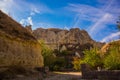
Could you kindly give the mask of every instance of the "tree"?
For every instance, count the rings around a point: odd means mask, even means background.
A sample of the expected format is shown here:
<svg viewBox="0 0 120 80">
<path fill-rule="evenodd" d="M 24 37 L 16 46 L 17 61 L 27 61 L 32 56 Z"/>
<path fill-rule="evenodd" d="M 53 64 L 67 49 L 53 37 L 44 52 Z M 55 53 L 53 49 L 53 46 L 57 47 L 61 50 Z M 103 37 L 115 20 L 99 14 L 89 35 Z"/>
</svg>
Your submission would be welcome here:
<svg viewBox="0 0 120 80">
<path fill-rule="evenodd" d="M 52 49 L 51 49 L 46 45 L 45 44 L 43 40 L 39 40 L 39 42 L 41 46 L 42 51 L 41 52 L 43 56 L 44 60 L 44 66 L 49 66 L 47 67 L 51 68 L 55 61 L 55 57 L 53 53 Z"/>
</svg>

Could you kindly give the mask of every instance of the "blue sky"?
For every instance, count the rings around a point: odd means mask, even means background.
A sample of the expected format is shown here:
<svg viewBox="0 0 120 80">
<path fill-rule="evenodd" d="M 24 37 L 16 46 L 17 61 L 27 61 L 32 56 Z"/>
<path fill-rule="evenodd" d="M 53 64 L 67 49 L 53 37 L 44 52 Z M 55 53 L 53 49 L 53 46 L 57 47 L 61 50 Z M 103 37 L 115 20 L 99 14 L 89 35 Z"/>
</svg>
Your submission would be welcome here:
<svg viewBox="0 0 120 80">
<path fill-rule="evenodd" d="M 16 20 L 18 22 L 22 24 L 23 25 L 27 25 L 31 24 L 33 29 L 40 28 L 38 27 L 47 28 L 59 28 L 63 29 L 78 28 L 86 30 L 93 39 L 97 41 L 106 42 L 110 41 L 114 39 L 117 39 L 120 34 L 120 32 L 117 31 L 116 26 L 116 21 L 118 20 L 118 16 L 120 16 L 120 0 L 0 0 L 0 10 L 4 11 L 6 13 Z"/>
</svg>

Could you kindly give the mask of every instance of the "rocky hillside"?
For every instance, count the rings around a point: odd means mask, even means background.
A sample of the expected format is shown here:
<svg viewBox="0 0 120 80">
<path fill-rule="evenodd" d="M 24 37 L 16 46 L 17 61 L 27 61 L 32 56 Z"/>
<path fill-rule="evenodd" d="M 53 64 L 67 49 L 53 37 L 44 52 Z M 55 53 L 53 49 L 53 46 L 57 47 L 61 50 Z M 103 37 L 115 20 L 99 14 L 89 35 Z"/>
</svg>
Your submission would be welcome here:
<svg viewBox="0 0 120 80">
<path fill-rule="evenodd" d="M 54 29 L 55 28 L 45 29 L 40 28 L 38 29 L 33 32 L 37 39 L 42 39 L 47 43 L 53 43 L 57 44 L 58 43 L 62 44 L 67 43 L 79 43 L 83 44 L 89 42 L 93 41 L 92 40 L 89 36 L 87 32 L 83 30 L 79 30 L 78 28 L 72 29 L 71 28 L 69 32 L 68 30 Z"/>
<path fill-rule="evenodd" d="M 88 33 L 84 30 L 80 30 L 79 28 L 74 28 L 69 30 L 65 30 L 53 28 L 45 29 L 39 28 L 35 30 L 34 29 L 33 33 L 38 40 L 42 40 L 41 39 L 45 41 L 45 43 L 51 47 L 51 48 L 55 49 L 59 47 L 60 49 L 64 46 L 67 48 L 72 48 L 79 49 L 82 45 L 86 45 L 87 47 L 87 45 L 93 47 L 93 46 L 95 47 L 99 47 L 99 48 L 104 44 L 95 41 L 91 39 L 91 38 Z"/>
<path fill-rule="evenodd" d="M 42 67 L 43 65 L 43 59 L 41 53 L 41 49 L 39 44 L 35 38 L 28 30 L 23 27 L 18 23 L 15 21 L 10 17 L 5 14 L 1 11 L 0 12 L 0 70 L 5 67 L 9 68 L 9 67 L 13 66 L 17 66 L 25 68 L 27 68 Z"/>
</svg>

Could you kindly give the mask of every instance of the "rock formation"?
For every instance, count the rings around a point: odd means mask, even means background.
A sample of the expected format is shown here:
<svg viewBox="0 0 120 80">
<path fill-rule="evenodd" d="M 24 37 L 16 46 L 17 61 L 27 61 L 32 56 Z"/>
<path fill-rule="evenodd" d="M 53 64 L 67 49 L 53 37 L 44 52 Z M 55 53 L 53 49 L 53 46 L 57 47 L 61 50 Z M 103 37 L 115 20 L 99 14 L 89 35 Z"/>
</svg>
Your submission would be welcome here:
<svg viewBox="0 0 120 80">
<path fill-rule="evenodd" d="M 0 69 L 6 67 L 8 68 L 12 66 L 17 66 L 25 68 L 29 68 L 42 67 L 43 65 L 43 58 L 41 54 L 41 49 L 39 44 L 35 37 L 29 32 L 31 31 L 29 31 L 23 27 L 18 23 L 8 16 L 1 11 L 0 12 Z"/>
<path fill-rule="evenodd" d="M 103 43 L 97 42 L 91 39 L 91 38 L 88 33 L 84 30 L 80 30 L 79 28 L 74 28 L 69 30 L 65 30 L 54 28 L 45 29 L 41 28 L 39 28 L 33 31 L 33 35 L 39 40 L 44 40 L 45 44 L 50 48 L 52 48 L 56 56 L 59 57 L 64 58 L 66 60 L 66 64 L 63 66 L 67 67 L 65 68 L 66 70 L 73 69 L 73 64 L 72 64 L 74 56 L 75 57 L 80 57 L 78 58 L 84 57 L 83 51 L 86 49 L 92 49 L 90 48 L 95 47 L 102 48 L 100 47 L 104 44 Z"/>
<path fill-rule="evenodd" d="M 31 34 L 32 32 L 32 26 L 30 25 L 28 25 L 24 27 L 30 32 Z"/>
<path fill-rule="evenodd" d="M 61 48 L 66 45 L 66 47 L 70 48 L 74 47 L 75 48 L 79 48 L 81 44 L 82 45 L 90 44 L 91 46 L 92 48 L 92 46 L 100 48 L 103 44 L 95 41 L 91 39 L 91 38 L 88 33 L 84 30 L 80 30 L 79 28 L 74 28 L 69 30 L 65 30 L 53 28 L 45 29 L 39 28 L 35 30 L 34 29 L 33 33 L 38 40 L 42 40 L 40 39 L 44 40 L 47 45 L 54 49 L 59 48 L 57 47 Z"/>
</svg>

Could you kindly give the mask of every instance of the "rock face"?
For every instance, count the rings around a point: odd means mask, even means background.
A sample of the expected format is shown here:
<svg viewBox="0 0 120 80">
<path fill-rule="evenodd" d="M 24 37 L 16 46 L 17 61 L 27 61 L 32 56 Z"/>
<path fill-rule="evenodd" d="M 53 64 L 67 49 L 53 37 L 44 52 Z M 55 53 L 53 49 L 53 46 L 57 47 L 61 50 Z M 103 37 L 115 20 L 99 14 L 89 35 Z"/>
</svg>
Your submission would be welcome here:
<svg viewBox="0 0 120 80">
<path fill-rule="evenodd" d="M 39 28 L 35 30 L 34 29 L 33 33 L 38 40 L 42 39 L 43 40 L 44 40 L 46 44 L 50 46 L 51 48 L 55 49 L 59 47 L 60 48 L 62 48 L 62 46 L 67 46 L 65 47 L 70 48 L 74 47 L 76 48 L 81 47 L 78 45 L 83 45 L 90 44 L 92 46 L 99 47 L 99 48 L 104 44 L 97 42 L 96 42 L 93 40 L 91 38 L 88 33 L 84 30 L 80 30 L 79 28 L 74 28 L 69 30 L 55 29 L 56 28 L 45 29 Z"/>
<path fill-rule="evenodd" d="M 30 67 L 31 68 L 38 67 L 42 67 L 43 65 L 43 58 L 41 54 L 41 49 L 39 44 L 36 39 L 28 30 L 23 27 L 18 23 L 5 14 L 1 11 L 0 12 L 0 67 L 4 67 L 17 66 L 26 68 Z"/>
</svg>

